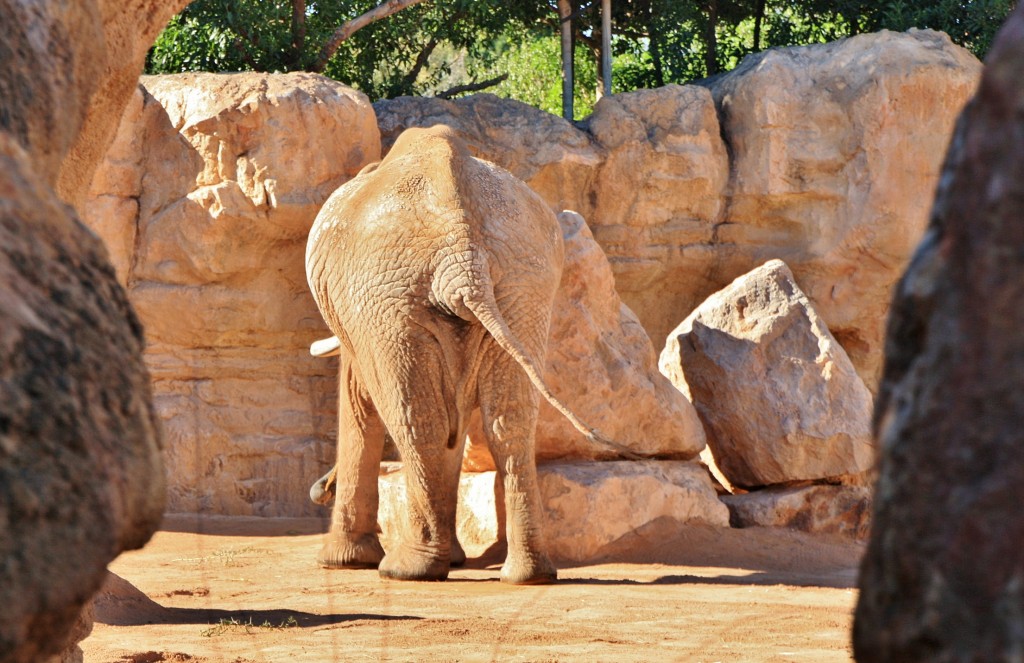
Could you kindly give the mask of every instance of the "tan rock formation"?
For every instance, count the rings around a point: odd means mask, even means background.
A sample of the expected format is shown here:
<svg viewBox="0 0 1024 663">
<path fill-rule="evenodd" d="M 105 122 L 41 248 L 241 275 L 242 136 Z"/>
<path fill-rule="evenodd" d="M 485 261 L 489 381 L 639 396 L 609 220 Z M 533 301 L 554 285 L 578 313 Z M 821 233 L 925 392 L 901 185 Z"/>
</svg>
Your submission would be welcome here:
<svg viewBox="0 0 1024 663">
<path fill-rule="evenodd" d="M 694 301 L 695 293 L 709 294 L 719 287 L 710 266 L 721 259 L 722 247 L 717 246 L 717 228 L 727 205 L 729 163 L 711 94 L 703 87 L 672 85 L 653 90 L 644 90 L 602 98 L 585 126 L 606 155 L 592 188 L 589 216 L 596 238 L 607 253 L 613 267 L 619 292 L 645 325 L 652 338 L 658 341 L 701 300 Z"/>
<path fill-rule="evenodd" d="M 623 300 L 657 339 L 708 295 L 768 257 L 785 256 L 851 354 L 869 385 L 881 345 L 872 340 L 905 243 L 916 230 L 908 215 L 926 214 L 921 191 L 930 191 L 938 168 L 933 146 L 944 142 L 955 111 L 977 78 L 978 63 L 938 34 L 867 35 L 833 45 L 775 51 L 764 68 L 745 65 L 710 88 L 673 86 L 605 98 L 583 129 L 519 103 L 483 95 L 452 101 L 407 98 L 375 104 L 385 148 L 403 128 L 445 122 L 460 131 L 476 154 L 511 169 L 558 209 L 580 209 L 605 250 Z M 303 220 L 321 197 L 359 165 L 378 158 L 365 100 L 350 114 L 348 94 L 312 78 L 185 77 L 146 81 L 156 95 L 136 94 L 108 166 L 95 180 L 89 223 L 103 235 L 151 333 L 150 363 L 157 381 L 158 405 L 172 437 L 172 509 L 230 513 L 308 513 L 303 488 L 333 458 L 334 363 L 307 359 L 304 346 L 325 331 L 307 296 L 300 268 Z M 592 318 L 606 325 L 559 329 L 558 306 L 551 342 L 569 345 L 552 376 L 568 400 L 580 398 L 584 413 L 609 435 L 647 452 L 685 457 L 701 446 L 690 417 L 649 415 L 667 402 L 655 380 L 623 381 L 622 375 L 643 375 L 646 349 L 613 302 Z M 561 417 L 544 415 L 539 430 L 541 458 L 599 456 L 563 434 Z M 579 339 L 621 334 L 608 353 L 580 352 Z M 906 130 L 916 144 L 890 151 L 886 145 Z M 787 175 L 758 178 L 758 164 L 773 164 Z M 905 174 L 900 195 L 875 180 L 896 181 L 895 172 Z M 623 408 L 606 404 L 630 401 L 632 426 L 622 424 Z M 649 406 L 634 408 L 636 390 L 646 391 Z M 807 120 L 780 120 L 778 107 Z M 486 467 L 489 460 L 470 457 L 466 467 Z M 811 158 L 820 152 L 841 155 L 833 161 Z M 778 188 L 799 175 L 804 185 Z M 306 100 L 334 98 L 327 107 Z M 595 290 L 597 276 L 580 276 Z M 819 90 L 812 80 L 833 81 Z M 184 89 L 207 91 L 188 98 Z"/>
<path fill-rule="evenodd" d="M 546 512 L 545 534 L 551 555 L 562 562 L 582 562 L 598 558 L 607 547 L 624 536 L 655 522 L 662 533 L 697 523 L 724 527 L 728 525 L 728 510 L 718 499 L 706 470 L 693 461 L 614 461 L 545 464 L 538 467 L 538 478 Z M 461 479 L 457 534 L 469 557 L 477 556 L 504 537 L 496 510 L 495 472 L 465 473 Z M 392 466 L 382 473 L 380 484 L 381 503 L 380 518 L 385 549 L 401 522 L 405 488 L 400 475 Z"/>
<path fill-rule="evenodd" d="M 735 527 L 784 527 L 812 533 L 835 534 L 861 540 L 867 538 L 870 528 L 871 506 L 871 490 L 865 487 L 834 485 L 812 485 L 808 486 L 768 488 L 744 494 L 728 495 L 721 498 L 730 511 L 730 523 Z"/>
<path fill-rule="evenodd" d="M 379 156 L 379 138 L 371 107 L 363 94 L 316 75 L 194 74 L 148 78 L 128 109 L 114 148 L 96 180 L 87 219 L 106 239 L 148 333 L 147 361 L 154 378 L 155 402 L 167 435 L 171 510 L 253 515 L 298 515 L 316 512 L 306 497 L 308 485 L 333 458 L 337 363 L 308 356 L 308 343 L 328 333 L 308 292 L 303 266 L 306 235 L 320 204 L 334 189 Z"/>
<path fill-rule="evenodd" d="M 981 63 L 939 32 L 913 31 L 862 35 L 830 44 L 773 50 L 747 58 L 738 68 L 704 87 L 670 86 L 604 98 L 581 129 L 521 104 L 484 95 L 453 101 L 405 99 L 375 103 L 386 148 L 402 128 L 445 122 L 463 134 L 475 151 L 521 177 L 557 210 L 568 208 L 582 212 L 609 257 L 623 301 L 634 310 L 652 338 L 660 339 L 705 298 L 740 275 L 771 258 L 786 259 L 871 390 L 877 382 L 881 353 L 882 326 L 892 287 L 924 227 L 941 160 L 957 113 L 975 89 Z"/>
<path fill-rule="evenodd" d="M 885 32 L 859 36 L 822 46 L 775 49 L 750 58 L 711 86 L 722 117 L 722 130 L 733 151 L 731 197 L 718 242 L 741 248 L 714 267 L 722 279 L 731 279 L 771 257 L 784 258 L 872 391 L 881 371 L 883 325 L 894 284 L 924 230 L 943 155 L 957 114 L 976 88 L 981 63 L 942 33 L 913 30 L 904 34 Z"/>
<path fill-rule="evenodd" d="M 583 217 L 568 210 L 559 215 L 565 242 L 565 261 L 560 287 L 555 299 L 549 338 L 545 381 L 583 420 L 611 439 L 639 453 L 666 458 L 692 458 L 705 447 L 705 432 L 693 406 L 658 370 L 654 347 L 634 314 L 619 300 L 609 262 L 593 237 Z M 555 408 L 542 401 L 537 428 L 536 444 L 538 460 L 610 458 L 617 454 L 588 441 Z M 464 467 L 472 471 L 494 469 L 478 420 L 471 429 Z"/>
<path fill-rule="evenodd" d="M 870 469 L 875 454 L 870 428 L 872 398 L 866 387 L 782 261 L 774 260 L 740 278 L 702 304 L 670 334 L 658 366 L 674 383 L 689 390 L 708 433 L 708 446 L 720 471 L 732 484 L 746 488 L 856 474 Z"/>
</svg>

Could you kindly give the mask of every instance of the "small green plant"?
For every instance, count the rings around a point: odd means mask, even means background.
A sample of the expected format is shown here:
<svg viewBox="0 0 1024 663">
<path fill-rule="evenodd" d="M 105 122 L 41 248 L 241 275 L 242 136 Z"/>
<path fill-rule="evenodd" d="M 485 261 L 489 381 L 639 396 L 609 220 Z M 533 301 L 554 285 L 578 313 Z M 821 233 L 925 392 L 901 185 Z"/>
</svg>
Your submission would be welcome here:
<svg viewBox="0 0 1024 663">
<path fill-rule="evenodd" d="M 216 624 L 201 631 L 200 636 L 205 637 L 213 637 L 229 633 L 236 633 L 241 632 L 247 635 L 251 635 L 259 630 L 276 630 L 297 627 L 299 621 L 291 614 L 279 624 L 272 624 L 269 620 L 265 620 L 260 624 L 255 624 L 251 616 L 245 621 L 241 621 L 236 618 L 223 618 Z"/>
</svg>

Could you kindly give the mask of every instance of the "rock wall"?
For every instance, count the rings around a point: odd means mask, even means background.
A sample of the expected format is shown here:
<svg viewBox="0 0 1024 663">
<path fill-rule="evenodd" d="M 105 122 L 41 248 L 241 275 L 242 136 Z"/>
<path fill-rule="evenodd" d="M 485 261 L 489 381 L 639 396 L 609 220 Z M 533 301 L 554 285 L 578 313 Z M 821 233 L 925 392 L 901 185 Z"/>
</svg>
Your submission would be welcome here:
<svg viewBox="0 0 1024 663">
<path fill-rule="evenodd" d="M 166 20 L 186 3 L 181 1 L 118 3 L 93 0 L 69 3 L 0 0 L 0 62 L 0 288 L 0 529 L 0 662 L 36 662 L 64 655 L 81 660 L 75 643 L 88 633 L 90 620 L 81 610 L 102 584 L 107 564 L 122 551 L 142 546 L 158 526 L 164 505 L 164 480 L 159 429 L 150 397 L 149 377 L 144 364 L 142 329 L 118 283 L 102 243 L 80 223 L 74 205 L 106 148 L 141 68 L 146 49 Z"/>
<path fill-rule="evenodd" d="M 888 327 L 885 373 L 875 417 L 881 455 L 873 530 L 861 571 L 853 639 L 857 661 L 1007 661 L 1019 659 L 1024 648 L 1024 591 L 1024 555 L 1020 544 L 1024 537 L 1024 456 L 1021 452 L 1021 422 L 1024 417 L 1024 278 L 1024 87 L 1024 7 L 1018 7 L 1000 32 L 989 55 L 977 97 L 964 112 L 949 151 L 928 232 L 898 286 Z"/>
<path fill-rule="evenodd" d="M 475 152 L 513 171 L 558 210 L 568 208 L 582 213 L 611 261 L 619 293 L 657 343 L 704 299 L 740 275 L 773 258 L 785 260 L 871 390 L 876 388 L 881 359 L 882 326 L 892 287 L 924 228 L 942 157 L 957 114 L 976 86 L 981 63 L 941 33 L 913 30 L 908 33 L 867 34 L 825 45 L 773 50 L 747 58 L 736 70 L 698 86 L 669 86 L 606 97 L 580 127 L 518 103 L 483 94 L 453 101 L 405 98 L 375 103 L 385 149 L 404 128 L 444 122 L 461 132 Z"/>
<path fill-rule="evenodd" d="M 130 106 L 106 165 L 95 180 L 86 218 L 110 246 L 120 276 L 147 327 L 156 402 L 169 438 L 171 510 L 272 515 L 317 513 L 305 498 L 306 485 L 332 461 L 335 430 L 335 361 L 308 358 L 307 343 L 327 333 L 307 292 L 302 270 L 304 237 L 318 206 L 331 190 L 381 153 L 405 127 L 445 122 L 460 132 L 474 153 L 507 167 L 558 209 L 581 211 L 598 243 L 577 233 L 571 259 L 588 268 L 565 270 L 569 303 L 557 305 L 550 343 L 549 379 L 566 400 L 637 449 L 663 457 L 690 458 L 704 443 L 691 405 L 672 393 L 653 367 L 654 351 L 630 308 L 657 343 L 705 297 L 770 257 L 787 258 L 799 282 L 871 388 L 880 354 L 878 329 L 891 286 L 921 226 L 953 115 L 973 88 L 979 63 L 939 33 L 869 34 L 827 46 L 772 51 L 703 86 L 674 86 L 607 97 L 580 127 L 517 102 L 480 94 L 455 101 L 403 98 L 367 106 L 365 99 L 335 83 L 310 76 L 198 75 L 148 78 Z M 542 460 L 596 458 L 605 455 L 581 445 L 556 412 L 544 412 L 538 438 Z M 489 468 L 488 457 L 469 454 L 467 468 Z M 594 344 L 614 351 L 586 354 Z M 607 406 L 628 399 L 629 409 Z"/>
<path fill-rule="evenodd" d="M 305 239 L 315 214 L 331 192 L 379 156 L 380 143 L 373 111 L 363 94 L 316 75 L 192 74 L 145 78 L 127 110 L 108 161 L 94 181 L 85 220 L 103 236 L 147 332 L 147 361 L 153 378 L 154 400 L 166 433 L 170 510 L 253 515 L 309 515 L 317 512 L 306 496 L 309 483 L 333 460 L 337 363 L 308 356 L 309 343 L 325 334 L 325 326 L 308 292 L 304 270 Z"/>
</svg>

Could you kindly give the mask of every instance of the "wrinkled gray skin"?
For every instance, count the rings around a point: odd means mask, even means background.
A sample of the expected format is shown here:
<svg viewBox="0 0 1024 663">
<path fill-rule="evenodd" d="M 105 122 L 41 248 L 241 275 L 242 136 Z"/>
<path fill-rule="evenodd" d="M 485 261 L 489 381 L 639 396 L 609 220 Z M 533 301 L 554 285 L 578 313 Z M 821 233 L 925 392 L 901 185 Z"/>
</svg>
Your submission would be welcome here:
<svg viewBox="0 0 1024 663">
<path fill-rule="evenodd" d="M 336 495 L 330 535 L 318 559 L 323 567 L 378 566 L 382 577 L 440 581 L 461 555 L 454 533 L 458 480 L 469 414 L 479 406 L 487 439 L 505 488 L 508 555 L 500 573 L 503 581 L 520 584 L 552 582 L 557 572 L 546 554 L 542 532 L 543 517 L 534 461 L 534 436 L 540 394 L 544 396 L 593 439 L 597 436 L 551 395 L 540 376 L 553 298 L 560 278 L 564 249 L 557 219 L 541 199 L 506 171 L 473 157 L 448 128 L 406 130 L 385 159 L 339 189 L 324 205 L 310 233 L 306 261 L 308 282 L 325 320 L 339 342 L 341 369 Z M 400 545 L 383 556 L 377 533 L 377 476 L 386 432 L 402 454 L 408 504 L 407 520 Z M 330 474 L 310 490 L 315 500 L 330 494 Z"/>
</svg>

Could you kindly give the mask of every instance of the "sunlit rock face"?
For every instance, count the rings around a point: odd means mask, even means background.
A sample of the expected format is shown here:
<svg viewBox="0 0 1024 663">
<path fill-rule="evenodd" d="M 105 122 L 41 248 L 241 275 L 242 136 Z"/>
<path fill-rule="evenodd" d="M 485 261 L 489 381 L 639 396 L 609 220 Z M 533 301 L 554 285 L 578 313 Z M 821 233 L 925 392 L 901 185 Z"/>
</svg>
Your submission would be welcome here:
<svg viewBox="0 0 1024 663">
<path fill-rule="evenodd" d="M 147 362 L 153 375 L 155 403 L 166 433 L 170 510 L 242 515 L 310 515 L 317 512 L 306 496 L 308 485 L 332 460 L 336 426 L 337 362 L 308 355 L 309 342 L 329 334 L 309 293 L 304 270 L 306 236 L 319 207 L 334 190 L 379 156 L 380 143 L 372 108 L 363 94 L 323 77 L 309 74 L 187 74 L 145 78 L 125 112 L 117 139 L 93 185 L 85 220 L 104 238 L 147 332 Z"/>
<path fill-rule="evenodd" d="M 981 63 L 939 32 L 865 34 L 830 44 L 773 50 L 746 58 L 737 69 L 700 86 L 670 86 L 602 98 L 591 117 L 576 125 L 513 101 L 482 95 L 451 101 L 405 98 L 375 103 L 385 151 L 404 128 L 444 123 L 458 129 L 476 154 L 500 164 L 524 180 L 557 210 L 574 209 L 584 216 L 611 263 L 619 293 L 654 339 L 661 339 L 709 295 L 773 257 L 785 260 L 872 392 L 878 384 L 884 319 L 892 288 L 924 229 L 941 162 L 956 116 L 976 87 Z"/>
<path fill-rule="evenodd" d="M 835 479 L 861 474 L 872 467 L 875 453 L 870 428 L 872 398 L 853 366 L 783 262 L 774 260 L 738 278 L 703 303 L 671 333 L 660 358 L 660 368 L 680 390 L 690 393 L 708 433 L 708 444 L 714 463 L 729 484 L 748 489 L 800 481 Z"/>
<path fill-rule="evenodd" d="M 538 481 L 545 508 L 545 537 L 550 554 L 560 562 L 586 562 L 596 560 L 613 544 L 628 535 L 641 530 L 653 538 L 669 537 L 694 524 L 726 527 L 729 520 L 728 508 L 718 499 L 706 469 L 695 461 L 629 461 L 595 462 L 577 461 L 545 464 L 538 467 Z M 478 556 L 505 539 L 500 481 L 495 482 L 496 472 L 465 473 L 460 482 L 456 534 L 469 557 Z M 379 481 L 381 500 L 380 518 L 384 548 L 391 547 L 403 525 L 406 508 L 404 483 L 396 466 L 385 466 Z"/>
<path fill-rule="evenodd" d="M 897 288 L 887 332 L 885 369 L 875 418 L 881 453 L 873 529 L 861 572 L 853 640 L 858 661 L 1009 661 L 1020 657 L 1024 642 L 1022 634 L 1024 559 L 1020 542 L 1024 539 L 1024 456 L 1021 452 L 1021 422 L 1024 417 L 1024 278 L 1024 87 L 1024 8 L 1018 7 L 995 40 L 977 96 L 963 114 L 948 154 L 928 231 Z"/>
</svg>

